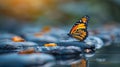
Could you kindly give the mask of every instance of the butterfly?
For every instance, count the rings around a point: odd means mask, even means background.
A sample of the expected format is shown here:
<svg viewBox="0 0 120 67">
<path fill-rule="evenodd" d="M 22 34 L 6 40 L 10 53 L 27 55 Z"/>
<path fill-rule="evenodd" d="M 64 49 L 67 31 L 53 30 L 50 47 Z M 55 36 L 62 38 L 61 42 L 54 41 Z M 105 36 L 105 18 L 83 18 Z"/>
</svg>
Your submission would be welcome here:
<svg viewBox="0 0 120 67">
<path fill-rule="evenodd" d="M 88 35 L 87 26 L 89 20 L 89 16 L 86 15 L 82 17 L 79 21 L 74 24 L 72 28 L 68 34 L 69 36 L 81 41 L 84 41 Z"/>
</svg>

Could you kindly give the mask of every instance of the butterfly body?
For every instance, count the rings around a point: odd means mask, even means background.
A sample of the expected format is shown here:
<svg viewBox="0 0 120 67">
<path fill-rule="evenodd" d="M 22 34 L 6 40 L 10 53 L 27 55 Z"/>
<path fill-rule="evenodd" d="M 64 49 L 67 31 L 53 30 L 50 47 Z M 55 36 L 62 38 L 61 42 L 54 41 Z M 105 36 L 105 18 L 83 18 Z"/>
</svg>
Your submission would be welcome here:
<svg viewBox="0 0 120 67">
<path fill-rule="evenodd" d="M 68 35 L 71 37 L 72 37 L 81 41 L 84 41 L 88 35 L 87 28 L 88 21 L 89 17 L 88 16 L 84 16 L 79 20 L 81 21 L 76 22 L 73 26 Z"/>
</svg>

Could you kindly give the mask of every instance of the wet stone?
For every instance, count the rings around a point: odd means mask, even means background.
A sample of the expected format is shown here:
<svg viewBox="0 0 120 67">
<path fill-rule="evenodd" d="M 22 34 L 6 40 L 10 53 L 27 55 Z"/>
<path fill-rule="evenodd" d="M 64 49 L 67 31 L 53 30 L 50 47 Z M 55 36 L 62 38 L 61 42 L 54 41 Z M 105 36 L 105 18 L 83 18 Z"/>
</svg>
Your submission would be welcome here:
<svg viewBox="0 0 120 67">
<path fill-rule="evenodd" d="M 93 46 L 94 47 L 95 45 L 95 49 L 99 49 L 103 47 L 104 44 L 101 38 L 94 36 L 88 36 L 86 40 L 85 41 L 86 44 L 92 47 Z"/>
<path fill-rule="evenodd" d="M 11 53 L 13 54 L 8 54 L 0 55 L 0 60 L 1 58 L 0 63 L 0 67 L 40 67 L 38 66 L 42 67 L 40 66 L 45 67 L 51 67 L 55 64 L 55 60 L 53 56 L 47 54 L 39 53 L 41 54 L 36 53 L 30 54 L 21 54 Z"/>
<path fill-rule="evenodd" d="M 77 54 L 81 54 L 81 50 L 82 52 L 81 48 L 73 46 L 69 46 L 67 47 L 61 46 L 51 47 L 47 47 L 41 46 L 41 48 L 40 46 L 38 50 L 41 52 L 46 53 L 47 53 L 55 55 L 66 55 Z"/>
<path fill-rule="evenodd" d="M 0 40 L 0 53 L 7 53 L 16 52 L 27 49 L 32 48 L 36 49 L 37 51 L 38 46 L 39 48 L 38 44 L 37 44 L 33 42 L 14 42 L 10 40 Z"/>
</svg>

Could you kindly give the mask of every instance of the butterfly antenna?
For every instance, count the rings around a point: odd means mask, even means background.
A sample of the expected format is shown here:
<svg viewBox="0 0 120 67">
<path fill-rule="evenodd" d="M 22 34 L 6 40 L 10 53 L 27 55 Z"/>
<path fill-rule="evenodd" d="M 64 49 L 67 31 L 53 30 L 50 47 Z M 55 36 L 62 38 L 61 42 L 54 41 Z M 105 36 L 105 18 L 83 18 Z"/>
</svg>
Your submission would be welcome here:
<svg viewBox="0 0 120 67">
<path fill-rule="evenodd" d="M 88 19 L 91 18 L 87 15 L 83 16 Z"/>
<path fill-rule="evenodd" d="M 83 17 L 88 19 L 89 21 L 90 17 L 87 15 L 83 16 Z"/>
</svg>

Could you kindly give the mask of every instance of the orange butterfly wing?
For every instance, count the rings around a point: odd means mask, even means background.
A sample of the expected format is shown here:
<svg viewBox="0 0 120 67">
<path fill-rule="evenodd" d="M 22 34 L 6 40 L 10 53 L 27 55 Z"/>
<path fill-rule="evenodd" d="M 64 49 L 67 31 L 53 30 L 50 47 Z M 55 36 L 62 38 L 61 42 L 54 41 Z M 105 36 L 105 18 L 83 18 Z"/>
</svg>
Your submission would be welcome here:
<svg viewBox="0 0 120 67">
<path fill-rule="evenodd" d="M 69 34 L 70 36 L 77 39 L 81 41 L 85 40 L 88 35 L 87 29 L 87 25 L 88 19 L 89 18 L 83 17 L 80 21 L 75 23 L 71 30 Z"/>
</svg>

